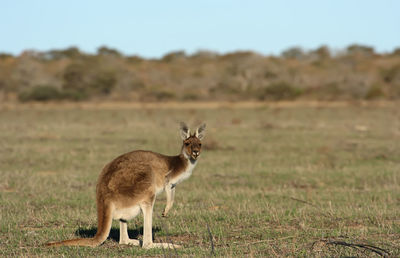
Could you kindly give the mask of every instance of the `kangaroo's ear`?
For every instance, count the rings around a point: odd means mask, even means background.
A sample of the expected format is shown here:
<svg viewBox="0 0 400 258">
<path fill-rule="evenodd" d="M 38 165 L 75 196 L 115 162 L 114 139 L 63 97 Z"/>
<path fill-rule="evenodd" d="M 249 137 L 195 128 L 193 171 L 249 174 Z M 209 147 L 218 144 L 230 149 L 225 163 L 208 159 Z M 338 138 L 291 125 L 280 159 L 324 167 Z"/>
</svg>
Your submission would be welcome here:
<svg viewBox="0 0 400 258">
<path fill-rule="evenodd" d="M 183 122 L 181 122 L 180 125 L 180 133 L 182 140 L 187 140 L 185 139 L 189 138 L 190 134 L 190 131 L 188 126 Z"/>
<path fill-rule="evenodd" d="M 199 139 L 201 140 L 203 137 L 204 139 L 205 133 L 206 124 L 204 123 L 196 129 L 195 136 Z"/>
</svg>

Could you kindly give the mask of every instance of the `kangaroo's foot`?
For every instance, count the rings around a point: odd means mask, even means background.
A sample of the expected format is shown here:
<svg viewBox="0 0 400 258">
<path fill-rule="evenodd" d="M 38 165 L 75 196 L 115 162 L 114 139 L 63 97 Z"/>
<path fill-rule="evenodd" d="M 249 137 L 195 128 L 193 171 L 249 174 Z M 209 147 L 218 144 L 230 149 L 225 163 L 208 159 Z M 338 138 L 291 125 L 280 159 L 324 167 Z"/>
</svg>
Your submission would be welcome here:
<svg viewBox="0 0 400 258">
<path fill-rule="evenodd" d="M 183 247 L 182 246 L 174 244 L 168 243 L 150 243 L 152 244 L 148 244 L 142 247 L 146 249 L 157 248 L 167 248 L 172 249 L 177 248 L 175 249 L 179 248 Z"/>
<path fill-rule="evenodd" d="M 122 239 L 124 240 L 120 240 L 119 243 L 119 244 L 126 245 L 140 246 L 140 241 L 136 239 Z"/>
</svg>

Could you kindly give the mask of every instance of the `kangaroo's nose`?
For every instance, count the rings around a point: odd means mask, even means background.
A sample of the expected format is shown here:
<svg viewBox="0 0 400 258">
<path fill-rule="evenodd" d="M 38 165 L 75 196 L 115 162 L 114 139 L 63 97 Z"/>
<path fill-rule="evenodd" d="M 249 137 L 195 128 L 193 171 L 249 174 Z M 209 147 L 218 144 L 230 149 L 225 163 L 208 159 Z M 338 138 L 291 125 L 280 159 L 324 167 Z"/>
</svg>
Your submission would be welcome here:
<svg viewBox="0 0 400 258">
<path fill-rule="evenodd" d="M 193 151 L 193 153 L 192 151 L 193 155 L 197 157 L 199 155 L 199 151 Z"/>
</svg>

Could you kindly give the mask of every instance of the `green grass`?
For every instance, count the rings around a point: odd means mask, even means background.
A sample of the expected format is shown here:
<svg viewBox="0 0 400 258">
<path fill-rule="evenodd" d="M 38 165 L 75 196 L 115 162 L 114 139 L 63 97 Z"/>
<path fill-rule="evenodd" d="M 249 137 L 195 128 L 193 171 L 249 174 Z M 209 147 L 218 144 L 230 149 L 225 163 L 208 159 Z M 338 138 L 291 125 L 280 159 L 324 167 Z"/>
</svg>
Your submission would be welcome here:
<svg viewBox="0 0 400 258">
<path fill-rule="evenodd" d="M 191 178 L 177 186 L 175 204 L 167 218 L 162 218 L 161 214 L 166 202 L 164 194 L 159 195 L 156 202 L 153 221 L 155 242 L 168 241 L 183 245 L 182 249 L 176 250 L 179 255 L 194 256 L 208 256 L 211 252 L 209 225 L 216 256 L 370 256 L 375 253 L 347 247 L 321 244 L 320 240 L 340 240 L 350 243 L 369 244 L 388 250 L 392 256 L 400 256 L 400 110 L 394 106 L 374 107 L 353 106 L 329 108 L 320 107 L 254 108 L 184 109 L 184 104 L 181 109 L 95 108 L 32 108 L 28 106 L 0 109 L 0 256 L 129 256 L 133 255 L 158 256 L 175 254 L 175 250 L 146 250 L 136 247 L 118 245 L 118 223 L 114 221 L 110 239 L 98 248 L 75 247 L 47 248 L 41 246 L 46 242 L 93 235 L 96 229 L 95 187 L 98 175 L 105 164 L 120 154 L 135 149 L 147 149 L 170 155 L 178 153 L 181 148 L 177 122 L 182 120 L 194 125 L 203 121 L 207 122 L 207 132 L 202 157 Z M 129 222 L 130 235 L 142 238 L 142 215 Z"/>
</svg>

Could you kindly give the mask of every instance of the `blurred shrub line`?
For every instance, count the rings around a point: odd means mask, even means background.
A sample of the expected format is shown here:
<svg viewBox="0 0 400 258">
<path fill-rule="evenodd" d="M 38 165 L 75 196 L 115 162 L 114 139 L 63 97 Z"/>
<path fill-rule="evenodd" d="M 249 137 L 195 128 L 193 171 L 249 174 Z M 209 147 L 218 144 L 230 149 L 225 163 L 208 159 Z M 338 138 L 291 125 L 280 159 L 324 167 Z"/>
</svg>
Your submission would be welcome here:
<svg viewBox="0 0 400 258">
<path fill-rule="evenodd" d="M 101 99 L 143 101 L 166 101 L 249 100 L 268 101 L 291 100 L 302 98 L 319 100 L 380 99 L 400 99 L 400 47 L 391 53 L 377 54 L 370 46 L 352 45 L 343 50 L 334 52 L 324 45 L 314 50 L 306 51 L 299 47 L 288 48 L 279 56 L 265 56 L 249 51 L 241 51 L 225 54 L 204 50 L 189 55 L 183 51 L 175 51 L 167 54 L 159 59 L 148 59 L 137 56 L 125 56 L 117 50 L 103 46 L 99 48 L 96 54 L 87 54 L 74 47 L 63 50 L 51 50 L 46 52 L 26 51 L 17 57 L 6 53 L 0 53 L 0 100 L 16 95 L 20 101 L 34 101 L 67 100 L 78 101 L 97 98 Z"/>
</svg>

